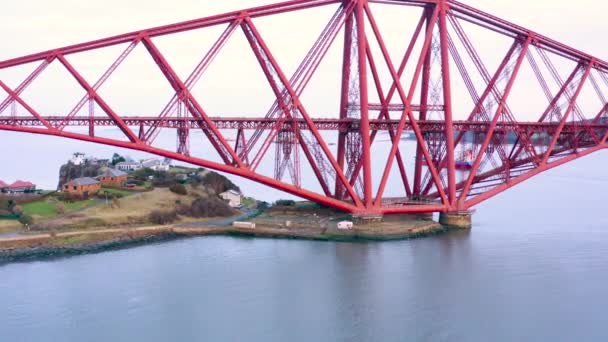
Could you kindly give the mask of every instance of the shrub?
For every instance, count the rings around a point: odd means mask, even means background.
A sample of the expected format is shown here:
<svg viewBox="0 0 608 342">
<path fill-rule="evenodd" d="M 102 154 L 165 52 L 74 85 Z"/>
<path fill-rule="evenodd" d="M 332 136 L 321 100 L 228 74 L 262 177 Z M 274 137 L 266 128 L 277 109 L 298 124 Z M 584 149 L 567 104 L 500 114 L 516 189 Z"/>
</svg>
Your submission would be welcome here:
<svg viewBox="0 0 608 342">
<path fill-rule="evenodd" d="M 11 212 L 16 215 L 21 215 L 23 214 L 23 210 L 21 206 L 17 205 L 16 205 L 12 207 Z"/>
<path fill-rule="evenodd" d="M 136 186 L 143 186 L 145 183 L 145 181 L 137 179 L 133 179 L 129 180 L 130 185 L 131 184 L 134 184 Z"/>
<path fill-rule="evenodd" d="M 15 206 L 16 208 L 17 204 L 14 200 L 10 199 L 7 202 L 8 207 L 9 211 L 11 211 L 12 212 L 14 208 Z"/>
<path fill-rule="evenodd" d="M 177 214 L 175 210 L 164 211 L 160 210 L 153 210 L 149 215 L 149 219 L 152 223 L 164 225 L 167 224 L 174 222 L 177 218 Z"/>
<path fill-rule="evenodd" d="M 169 188 L 171 192 L 181 195 L 187 195 L 187 191 L 186 187 L 182 184 L 176 183 L 174 184 L 172 184 Z"/>
<path fill-rule="evenodd" d="M 55 207 L 56 212 L 59 214 L 64 214 L 65 212 L 65 204 L 61 202 L 58 202 Z"/>
<path fill-rule="evenodd" d="M 188 204 L 177 203 L 176 206 L 175 210 L 178 215 L 183 216 L 190 216 L 191 212 L 191 206 L 187 205 Z"/>
<path fill-rule="evenodd" d="M 211 196 L 206 198 L 199 198 L 193 201 L 192 205 L 190 207 L 190 216 L 195 218 L 212 217 L 225 217 L 230 216 L 234 214 L 234 210 L 227 204 L 222 200 L 216 197 Z"/>
<path fill-rule="evenodd" d="M 34 224 L 34 220 L 32 216 L 27 214 L 20 216 L 19 221 L 23 226 L 28 227 L 33 224 Z"/>
<path fill-rule="evenodd" d="M 7 199 L 3 197 L 0 197 L 0 209 L 9 211 L 9 204 Z"/>
<path fill-rule="evenodd" d="M 155 176 L 155 171 L 149 168 L 143 168 L 138 170 L 137 170 L 132 173 L 130 179 L 131 177 L 130 181 L 139 181 L 143 182 L 149 179 L 150 176 Z"/>
<path fill-rule="evenodd" d="M 56 198 L 57 198 L 57 200 L 64 202 L 69 202 L 73 201 L 72 197 L 69 193 L 61 192 L 63 193 L 59 193 Z"/>
<path fill-rule="evenodd" d="M 155 186 L 164 187 L 170 186 L 174 183 L 176 183 L 175 175 L 168 172 L 161 171 L 157 171 L 152 174 L 153 178 L 151 183 Z"/>
<path fill-rule="evenodd" d="M 277 200 L 275 203 L 276 206 L 295 206 L 296 204 L 294 200 Z"/>
</svg>

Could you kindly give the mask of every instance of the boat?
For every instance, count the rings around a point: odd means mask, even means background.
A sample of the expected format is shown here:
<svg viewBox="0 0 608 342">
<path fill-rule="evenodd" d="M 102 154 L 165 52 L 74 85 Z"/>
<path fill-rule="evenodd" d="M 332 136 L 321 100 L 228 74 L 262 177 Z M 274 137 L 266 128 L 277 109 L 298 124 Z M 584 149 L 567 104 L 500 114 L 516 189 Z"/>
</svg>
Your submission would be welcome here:
<svg viewBox="0 0 608 342">
<path fill-rule="evenodd" d="M 474 159 L 474 155 L 473 150 L 469 149 L 470 150 L 463 151 L 455 162 L 455 169 L 460 170 L 471 170 L 473 166 Z"/>
<path fill-rule="evenodd" d="M 473 150 L 467 150 L 462 152 L 455 161 L 455 169 L 467 171 L 472 169 L 474 161 L 475 160 Z M 422 156 L 421 160 L 421 164 L 425 166 L 428 166 L 428 162 L 424 156 Z M 437 162 L 433 163 L 437 165 Z"/>
</svg>

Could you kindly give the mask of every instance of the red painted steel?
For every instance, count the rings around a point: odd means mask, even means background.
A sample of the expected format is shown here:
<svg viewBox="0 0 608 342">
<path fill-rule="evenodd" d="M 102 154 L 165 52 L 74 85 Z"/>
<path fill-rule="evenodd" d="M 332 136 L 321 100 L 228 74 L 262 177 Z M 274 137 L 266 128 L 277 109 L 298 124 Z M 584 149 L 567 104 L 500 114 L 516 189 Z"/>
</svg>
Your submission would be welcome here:
<svg viewBox="0 0 608 342">
<path fill-rule="evenodd" d="M 466 210 L 540 173 L 607 147 L 608 133 L 608 63 L 542 35 L 453 0 L 293 0 L 142 30 L 2 61 L 0 71 L 33 63 L 35 69 L 11 88 L 6 80 L 0 80 L 0 89 L 8 96 L 0 102 L 0 130 L 55 136 L 142 151 L 240 176 L 322 204 L 359 215 L 395 214 Z M 231 38 L 242 33 L 264 76 L 275 98 L 264 116 L 227 117 L 205 111 L 204 102 L 191 91 Z M 143 46 L 175 93 L 157 115 L 138 116 L 115 111 L 99 91 L 137 46 Z M 336 10 L 289 79 L 255 23 L 258 18 L 319 7 L 330 7 Z M 54 63 L 62 66 L 84 91 L 67 114 L 42 113 L 21 96 Z M 309 113 L 301 97 L 341 33 L 343 37 L 339 102 L 336 115 L 318 117 Z M 155 44 L 156 38 L 215 26 L 226 27 L 184 81 Z M 420 15 L 402 55 L 392 56 L 375 10 L 376 6 L 404 6 Z M 89 83 L 82 72 L 68 61 L 67 56 L 118 45 L 126 47 L 95 83 Z M 535 81 L 548 105 L 535 122 L 517 120 L 510 94 L 515 87 Z M 468 33 L 471 28 L 496 34 L 511 45 L 492 74 Z M 201 132 L 218 160 L 195 157 L 200 142 L 194 143 L 191 132 Z M 161 130 L 173 131 L 177 142 L 174 151 L 154 146 Z M 455 100 L 455 83 L 461 81 L 474 107 L 461 109 Z M 600 102 L 599 112 L 586 113 L 580 104 L 584 88 Z M 96 127 L 117 127 L 124 136 L 113 139 L 97 136 Z M 305 185 L 301 175 L 310 171 L 315 185 Z M 269 160 L 274 163 L 269 175 L 260 170 Z M 519 77 L 526 66 L 536 79 Z M 564 81 L 561 65 L 573 65 Z M 403 141 L 407 133 L 415 147 L 412 151 Z M 469 161 L 466 171 L 459 171 L 456 166 Z M 392 187 L 391 175 L 398 178 L 399 188 Z M 387 144 L 380 143 L 379 133 L 388 136 Z M 469 114 L 466 120 L 455 119 L 462 113 Z M 88 114 L 78 116 L 88 103 Z"/>
</svg>

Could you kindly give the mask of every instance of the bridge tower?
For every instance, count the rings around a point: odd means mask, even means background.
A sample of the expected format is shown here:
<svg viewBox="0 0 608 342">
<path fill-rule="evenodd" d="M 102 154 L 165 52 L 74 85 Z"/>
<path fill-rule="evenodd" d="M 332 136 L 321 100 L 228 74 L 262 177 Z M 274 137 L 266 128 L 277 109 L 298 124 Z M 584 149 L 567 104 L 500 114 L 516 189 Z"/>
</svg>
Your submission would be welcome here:
<svg viewBox="0 0 608 342">
<path fill-rule="evenodd" d="M 543 172 L 608 147 L 608 62 L 455 0 L 291 0 L 128 33 L 0 61 L 0 130 L 48 135 L 142 151 L 239 176 L 363 218 L 391 214 L 425 214 L 441 211 L 441 221 L 453 225 L 470 219 L 470 208 Z M 252 67 L 263 73 L 259 87 L 271 87 L 269 110 L 265 113 L 244 113 L 243 117 L 230 117 L 221 112 L 207 113 L 208 96 L 197 97 L 192 90 L 226 44 L 237 34 L 247 41 L 241 49 L 256 56 Z M 152 60 L 169 87 L 166 106 L 154 109 L 152 113 L 125 113 L 115 108 L 103 85 L 136 47 Z M 295 70 L 285 66 L 271 48 L 279 45 L 267 44 L 268 28 L 258 29 L 260 18 L 324 8 L 329 18 Z M 155 41 L 190 31 L 209 30 L 214 26 L 221 32 L 186 78 L 182 78 Z M 66 72 L 68 82 L 76 82 L 80 88 L 72 103 L 77 105 L 64 113 L 49 113 L 48 100 L 30 97 L 29 88 L 51 64 Z M 305 89 L 316 86 L 312 81 L 334 45 L 339 51 L 339 86 L 335 90 L 336 108 L 318 117 L 309 111 Z M 87 80 L 86 66 L 73 64 L 72 56 L 119 46 L 122 52 L 97 80 Z M 412 25 L 397 49 L 388 43 L 385 24 Z M 516 109 L 512 94 L 516 90 L 528 97 L 530 88 L 540 89 L 532 100 L 541 106 L 532 110 L 527 98 L 523 108 Z M 376 9 L 383 8 L 391 10 L 415 11 L 408 20 L 378 19 Z M 176 147 L 168 149 L 155 144 L 161 129 L 176 135 Z M 190 131 L 201 133 L 206 151 L 191 156 Z M 471 39 L 471 31 L 492 37 L 491 56 L 483 56 L 488 47 Z M 7 69 L 25 70 L 30 73 L 17 80 L 1 79 Z M 105 137 L 97 127 L 115 127 L 118 134 Z M 310 182 L 301 182 L 302 173 L 311 174 Z M 458 155 L 467 151 L 466 164 Z M 305 44 L 287 34 L 292 43 Z M 379 133 L 390 138 L 379 143 Z M 241 100 L 249 108 L 247 94 Z M 65 130 L 74 125 L 84 129 Z M 82 110 L 89 103 L 89 111 Z"/>
</svg>

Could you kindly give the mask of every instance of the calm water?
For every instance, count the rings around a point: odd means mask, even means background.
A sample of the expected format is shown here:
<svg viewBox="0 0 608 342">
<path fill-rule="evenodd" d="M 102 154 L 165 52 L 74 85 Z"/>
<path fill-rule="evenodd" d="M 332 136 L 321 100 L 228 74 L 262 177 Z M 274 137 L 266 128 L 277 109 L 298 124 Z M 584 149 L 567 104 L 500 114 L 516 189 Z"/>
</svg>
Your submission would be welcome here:
<svg viewBox="0 0 608 342">
<path fill-rule="evenodd" d="M 605 165 L 608 155 L 602 153 L 548 173 L 478 207 L 473 231 L 410 241 L 358 244 L 216 237 L 188 239 L 128 249 L 48 261 L 9 264 L 0 266 L 0 341 L 399 341 L 411 340 L 430 341 L 583 341 L 608 339 L 608 212 L 605 205 L 605 195 L 608 191 L 608 177 L 598 165 Z"/>
</svg>

